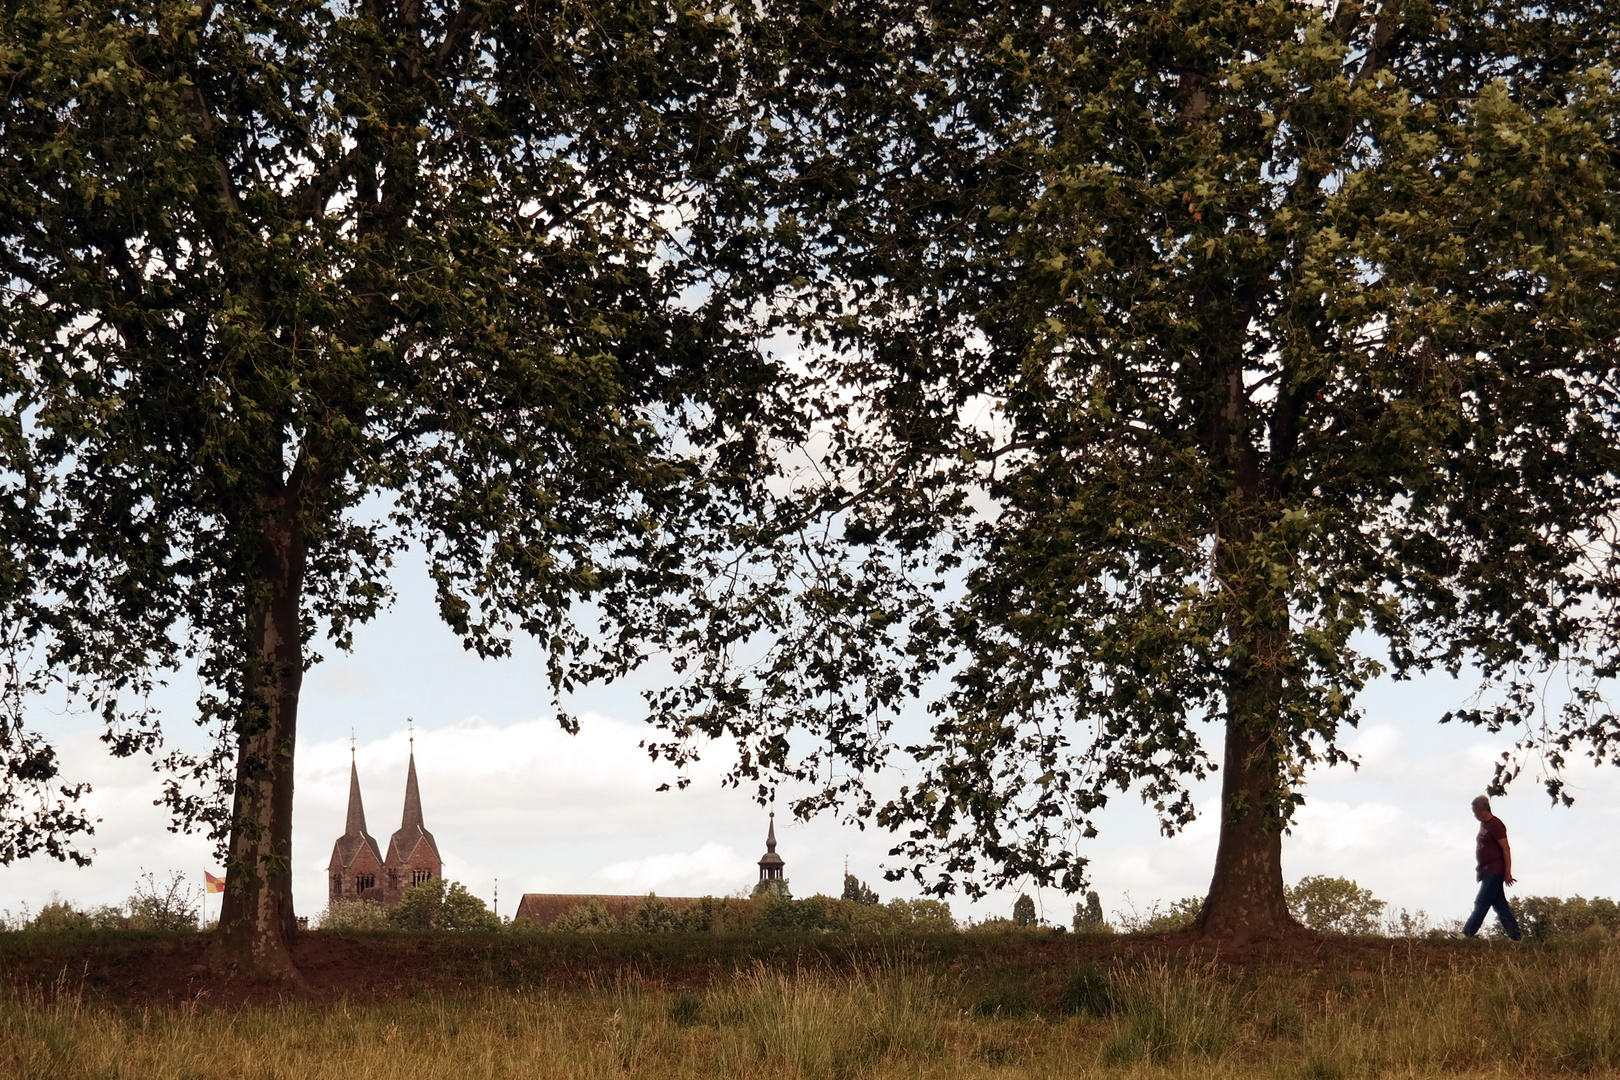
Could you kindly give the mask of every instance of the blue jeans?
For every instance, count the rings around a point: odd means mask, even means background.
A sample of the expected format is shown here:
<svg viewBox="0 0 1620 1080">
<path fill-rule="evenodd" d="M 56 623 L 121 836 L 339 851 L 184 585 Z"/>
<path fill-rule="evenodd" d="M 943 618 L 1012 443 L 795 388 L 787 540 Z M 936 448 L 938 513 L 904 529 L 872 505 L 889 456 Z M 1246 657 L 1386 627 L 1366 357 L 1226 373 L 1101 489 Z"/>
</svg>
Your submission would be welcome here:
<svg viewBox="0 0 1620 1080">
<path fill-rule="evenodd" d="M 1521 932 L 1504 892 L 1504 876 L 1497 874 L 1483 874 L 1472 914 L 1464 926 L 1463 933 L 1470 937 L 1474 936 L 1483 924 L 1487 911 L 1494 908 L 1502 927 L 1510 939 L 1517 941 L 1521 939 Z"/>
</svg>

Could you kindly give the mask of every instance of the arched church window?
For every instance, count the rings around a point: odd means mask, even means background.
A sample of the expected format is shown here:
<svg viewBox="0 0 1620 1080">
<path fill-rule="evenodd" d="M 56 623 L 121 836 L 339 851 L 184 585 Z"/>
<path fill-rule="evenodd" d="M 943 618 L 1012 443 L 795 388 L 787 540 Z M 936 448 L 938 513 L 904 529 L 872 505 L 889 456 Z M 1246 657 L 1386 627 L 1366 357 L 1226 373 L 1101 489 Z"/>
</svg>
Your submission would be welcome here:
<svg viewBox="0 0 1620 1080">
<path fill-rule="evenodd" d="M 419 885 L 431 879 L 433 875 L 430 870 L 422 869 L 417 869 L 412 872 L 412 885 Z"/>
</svg>

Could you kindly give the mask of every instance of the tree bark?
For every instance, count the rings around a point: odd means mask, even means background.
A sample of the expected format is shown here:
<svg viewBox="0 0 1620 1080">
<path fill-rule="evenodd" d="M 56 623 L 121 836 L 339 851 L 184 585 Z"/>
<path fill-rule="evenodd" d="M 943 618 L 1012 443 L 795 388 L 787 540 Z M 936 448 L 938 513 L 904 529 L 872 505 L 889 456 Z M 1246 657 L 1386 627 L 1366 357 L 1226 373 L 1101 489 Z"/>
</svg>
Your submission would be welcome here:
<svg viewBox="0 0 1620 1080">
<path fill-rule="evenodd" d="M 209 953 L 209 966 L 224 973 L 256 979 L 300 982 L 291 954 L 296 927 L 292 888 L 293 763 L 298 701 L 302 678 L 301 594 L 308 546 L 300 528 L 300 485 L 291 482 L 262 503 L 263 536 L 258 559 L 262 593 L 249 625 L 250 650 L 244 681 L 245 699 L 238 731 L 238 754 L 225 892 L 217 934 Z"/>
<path fill-rule="evenodd" d="M 1286 907 L 1281 866 L 1281 840 L 1288 810 L 1283 772 L 1290 747 L 1284 727 L 1283 662 L 1289 647 L 1289 595 L 1273 579 L 1263 538 L 1273 530 L 1279 513 L 1275 476 L 1264 475 L 1246 420 L 1251 406 L 1239 363 L 1227 373 L 1226 407 L 1211 419 L 1211 450 L 1229 469 L 1232 482 L 1227 503 L 1216 511 L 1217 529 L 1214 558 L 1226 609 L 1225 626 L 1229 644 L 1226 671 L 1226 718 L 1220 836 L 1212 881 L 1195 928 L 1203 936 L 1236 943 L 1277 938 L 1299 928 Z M 1286 448 L 1276 446 L 1281 470 Z"/>
<path fill-rule="evenodd" d="M 1226 731 L 1220 833 L 1213 878 L 1196 926 L 1202 936 L 1240 943 L 1278 938 L 1299 928 L 1286 906 L 1281 865 L 1282 823 L 1275 809 L 1281 781 L 1279 766 L 1264 734 L 1255 734 L 1251 725 L 1229 717 Z"/>
<path fill-rule="evenodd" d="M 1202 936 L 1238 943 L 1279 938 L 1299 928 L 1286 906 L 1281 863 L 1282 838 L 1288 810 L 1285 768 L 1289 747 L 1284 718 L 1282 667 L 1289 636 L 1286 595 L 1280 595 L 1242 542 L 1226 538 L 1253 536 L 1253 523 L 1229 524 L 1218 541 L 1216 555 L 1229 608 L 1226 622 L 1229 641 L 1220 836 L 1212 881 L 1196 926 Z"/>
</svg>

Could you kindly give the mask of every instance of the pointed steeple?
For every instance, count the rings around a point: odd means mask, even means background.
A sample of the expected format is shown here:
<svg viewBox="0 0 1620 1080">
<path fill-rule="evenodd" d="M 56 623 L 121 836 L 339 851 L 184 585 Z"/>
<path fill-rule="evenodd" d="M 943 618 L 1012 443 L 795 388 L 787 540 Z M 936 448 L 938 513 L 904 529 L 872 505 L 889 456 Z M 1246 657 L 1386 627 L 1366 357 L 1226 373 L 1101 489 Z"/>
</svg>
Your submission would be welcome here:
<svg viewBox="0 0 1620 1080">
<path fill-rule="evenodd" d="M 767 852 L 758 862 L 761 881 L 782 879 L 784 875 L 784 867 L 785 863 L 782 857 L 776 853 L 777 843 L 774 830 L 774 810 L 770 815 L 770 821 L 766 842 Z"/>
<path fill-rule="evenodd" d="M 356 764 L 352 756 L 351 761 L 351 780 L 346 821 L 345 835 L 363 835 L 367 832 Z"/>
<path fill-rule="evenodd" d="M 354 749 L 351 738 L 351 775 L 345 833 L 335 842 L 332 860 L 333 867 L 349 867 L 361 850 L 369 848 L 379 864 L 382 860 L 378 842 L 367 832 Z"/>
<path fill-rule="evenodd" d="M 396 869 L 405 867 L 420 843 L 425 841 L 436 865 L 439 860 L 436 843 L 431 833 L 426 831 L 414 757 L 414 728 L 411 732 L 405 798 L 401 827 L 391 837 L 388 853 L 387 864 Z"/>
<path fill-rule="evenodd" d="M 413 746 L 409 759 L 404 807 L 401 830 L 412 828 L 423 829 L 424 825 L 420 795 L 414 758 L 414 748 Z"/>
</svg>

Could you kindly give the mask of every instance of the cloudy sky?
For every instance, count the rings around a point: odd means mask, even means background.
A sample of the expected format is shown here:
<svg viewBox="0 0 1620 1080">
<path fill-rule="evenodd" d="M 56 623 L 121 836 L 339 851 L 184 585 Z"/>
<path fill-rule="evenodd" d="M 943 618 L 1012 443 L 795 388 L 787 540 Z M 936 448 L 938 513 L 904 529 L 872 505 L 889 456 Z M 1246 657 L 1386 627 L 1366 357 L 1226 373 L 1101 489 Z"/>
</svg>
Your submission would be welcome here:
<svg viewBox="0 0 1620 1080">
<path fill-rule="evenodd" d="M 370 832 L 385 844 L 401 813 L 407 756 L 406 718 L 413 718 L 425 816 L 453 878 L 490 900 L 499 878 L 500 911 L 510 914 L 521 891 L 722 894 L 751 888 L 763 848 L 766 813 L 744 793 L 719 786 L 720 764 L 700 766 L 686 791 L 655 792 L 671 774 L 642 755 L 636 685 L 589 690 L 574 705 L 585 723 L 578 737 L 558 730 L 535 653 L 487 663 L 467 654 L 436 619 L 425 573 L 408 561 L 395 578 L 401 593 L 392 611 L 357 633 L 353 654 L 331 656 L 305 679 L 295 801 L 296 903 L 301 914 L 317 915 L 324 903 L 324 869 L 344 819 L 352 728 Z M 1507 740 L 1433 721 L 1466 700 L 1473 687 L 1441 677 L 1418 683 L 1376 685 L 1365 699 L 1369 716 L 1349 744 L 1362 766 L 1321 771 L 1311 779 L 1306 806 L 1284 848 L 1287 881 L 1310 874 L 1350 876 L 1396 908 L 1423 909 L 1436 919 L 1464 916 L 1472 896 L 1472 824 L 1467 801 L 1480 790 Z M 92 810 L 99 818 L 94 865 L 83 870 L 37 858 L 0 870 L 7 884 L 0 907 L 35 909 L 53 893 L 84 903 L 116 902 L 129 894 L 141 871 L 184 871 L 192 882 L 218 867 L 205 840 L 168 833 L 154 774 L 142 762 L 114 762 L 105 755 L 90 719 L 46 715 L 69 776 L 93 782 Z M 1570 774 L 1576 807 L 1555 810 L 1529 778 L 1496 806 L 1512 837 L 1521 894 L 1620 896 L 1620 772 L 1579 768 Z M 1204 892 L 1216 843 L 1214 787 L 1199 791 L 1200 818 L 1182 835 L 1166 840 L 1133 796 L 1115 797 L 1090 848 L 1094 882 L 1111 914 Z M 779 847 L 796 895 L 839 892 L 844 863 L 886 897 L 915 894 L 906 884 L 881 882 L 886 836 L 829 821 L 778 821 Z M 1016 892 L 975 905 L 955 899 L 957 916 L 1007 914 Z M 178 684 L 161 700 L 177 728 L 187 723 L 188 688 Z M 1035 892 L 1047 916 L 1067 922 L 1073 899 Z"/>
</svg>

